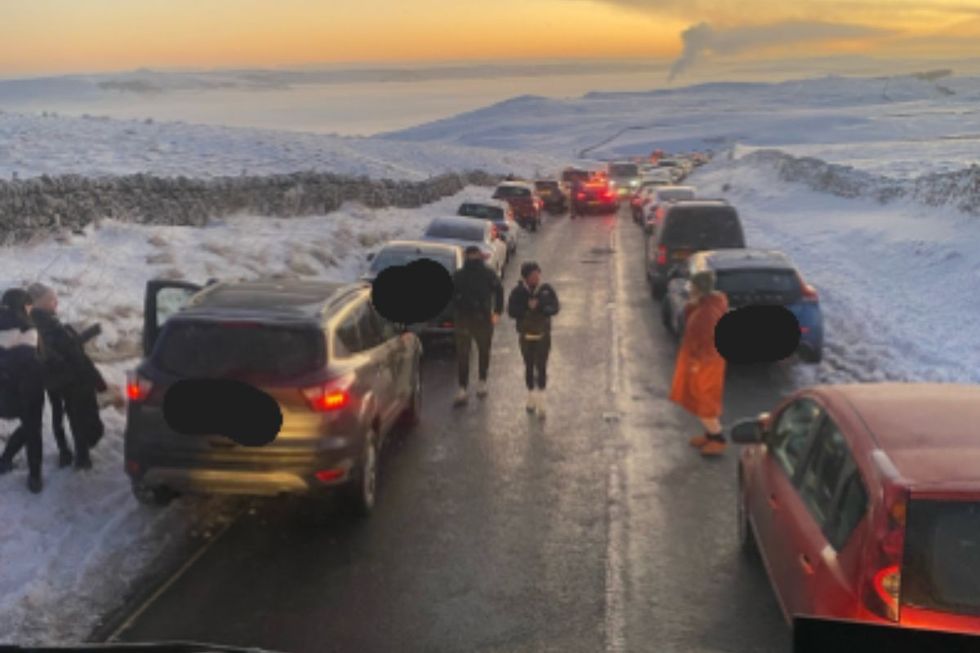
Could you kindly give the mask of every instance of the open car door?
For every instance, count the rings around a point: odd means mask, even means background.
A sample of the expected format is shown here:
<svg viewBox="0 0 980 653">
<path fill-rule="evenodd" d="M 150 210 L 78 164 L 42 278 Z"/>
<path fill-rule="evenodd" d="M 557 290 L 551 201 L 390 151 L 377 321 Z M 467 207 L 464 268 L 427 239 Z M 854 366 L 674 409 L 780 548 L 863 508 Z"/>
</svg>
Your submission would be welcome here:
<svg viewBox="0 0 980 653">
<path fill-rule="evenodd" d="M 181 281 L 159 280 L 151 280 L 147 282 L 144 301 L 143 355 L 149 356 L 157 339 L 163 323 L 185 306 L 194 295 L 201 290 L 204 286 Z"/>
</svg>

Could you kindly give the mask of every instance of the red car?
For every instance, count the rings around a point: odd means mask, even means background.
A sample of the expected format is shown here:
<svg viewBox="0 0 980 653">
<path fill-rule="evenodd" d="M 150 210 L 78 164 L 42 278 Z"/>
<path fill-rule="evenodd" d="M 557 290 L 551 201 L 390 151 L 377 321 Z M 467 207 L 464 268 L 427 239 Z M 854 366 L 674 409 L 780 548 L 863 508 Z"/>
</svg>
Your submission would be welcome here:
<svg viewBox="0 0 980 653">
<path fill-rule="evenodd" d="M 498 185 L 491 198 L 506 201 L 512 208 L 517 222 L 523 227 L 535 232 L 541 223 L 541 216 L 544 203 L 530 183 L 519 181 L 506 181 Z"/>
<path fill-rule="evenodd" d="M 786 618 L 798 615 L 863 620 L 900 626 L 980 634 L 980 426 L 980 385 L 886 383 L 818 386 L 795 393 L 770 414 L 738 422 L 732 429 L 732 440 L 744 445 L 738 464 L 738 519 L 740 539 L 747 551 L 758 550 Z"/>
</svg>

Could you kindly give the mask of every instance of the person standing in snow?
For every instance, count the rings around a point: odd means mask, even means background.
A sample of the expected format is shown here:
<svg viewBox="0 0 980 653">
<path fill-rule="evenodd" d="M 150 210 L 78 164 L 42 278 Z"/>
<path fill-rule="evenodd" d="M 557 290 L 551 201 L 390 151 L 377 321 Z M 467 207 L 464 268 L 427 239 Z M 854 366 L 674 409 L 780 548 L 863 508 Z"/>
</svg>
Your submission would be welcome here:
<svg viewBox="0 0 980 653">
<path fill-rule="evenodd" d="M 458 406 L 467 404 L 471 345 L 475 341 L 478 353 L 478 382 L 477 397 L 484 398 L 487 394 L 487 381 L 493 332 L 503 310 L 503 288 L 495 272 L 486 265 L 482 251 L 476 246 L 468 246 L 465 251 L 465 264 L 453 276 L 454 333 L 457 357 L 459 390 L 453 403 Z"/>
<path fill-rule="evenodd" d="M 727 446 L 720 420 L 726 363 L 715 347 L 715 328 L 721 318 L 727 313 L 729 305 L 726 295 L 715 290 L 715 274 L 711 270 L 692 274 L 690 281 L 690 299 L 685 308 L 685 328 L 677 358 L 670 399 L 698 417 L 705 429 L 704 434 L 690 438 L 690 444 L 706 456 L 716 456 L 722 454 Z"/>
<path fill-rule="evenodd" d="M 13 458 L 26 445 L 29 471 L 27 486 L 32 493 L 39 493 L 43 486 L 41 473 L 42 459 L 42 428 L 44 401 L 43 371 L 39 358 L 39 342 L 38 333 L 30 318 L 31 296 L 23 289 L 9 289 L 0 300 L 0 418 L 20 420 L 20 424 L 8 439 L 0 458 L 0 474 L 7 473 L 13 469 Z"/>
<path fill-rule="evenodd" d="M 45 385 L 54 401 L 63 400 L 75 447 L 74 464 L 76 469 L 88 469 L 92 467 L 89 449 L 99 441 L 105 432 L 98 405 L 97 393 L 107 391 L 107 385 L 98 370 L 85 351 L 79 335 L 70 327 L 61 323 L 57 316 L 58 298 L 54 290 L 40 283 L 34 283 L 28 289 L 33 301 L 32 319 L 37 326 L 42 346 Z M 60 464 L 66 466 L 71 463 L 72 453 L 68 450 L 63 433 L 58 443 L 61 451 Z"/>
<path fill-rule="evenodd" d="M 549 284 L 541 282 L 541 268 L 536 262 L 530 261 L 521 265 L 521 279 L 510 293 L 508 300 L 508 315 L 516 320 L 516 328 L 519 335 L 519 344 L 525 367 L 525 378 L 528 395 L 526 407 L 529 412 L 536 412 L 540 418 L 545 418 L 544 394 L 547 382 L 547 363 L 551 345 L 551 317 L 559 312 L 560 306 L 557 294 Z"/>
</svg>

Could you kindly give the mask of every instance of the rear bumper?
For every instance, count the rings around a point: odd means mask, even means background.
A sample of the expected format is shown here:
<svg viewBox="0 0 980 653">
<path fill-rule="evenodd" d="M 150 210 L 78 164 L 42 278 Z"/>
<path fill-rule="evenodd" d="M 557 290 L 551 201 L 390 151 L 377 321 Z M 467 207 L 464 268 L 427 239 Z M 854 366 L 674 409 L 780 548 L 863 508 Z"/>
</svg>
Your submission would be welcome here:
<svg viewBox="0 0 980 653">
<path fill-rule="evenodd" d="M 333 488 L 351 481 L 360 461 L 361 444 L 356 438 L 330 437 L 330 449 L 305 452 L 292 452 L 287 456 L 260 448 L 242 454 L 242 448 L 235 448 L 233 457 L 228 454 L 212 454 L 208 451 L 196 452 L 183 452 L 159 450 L 147 451 L 127 446 L 126 470 L 133 481 L 146 487 L 171 489 L 180 493 L 205 495 L 220 494 L 271 496 L 282 494 L 316 495 L 329 494 Z M 333 472 L 327 481 L 321 481 L 315 474 L 328 470 Z"/>
</svg>

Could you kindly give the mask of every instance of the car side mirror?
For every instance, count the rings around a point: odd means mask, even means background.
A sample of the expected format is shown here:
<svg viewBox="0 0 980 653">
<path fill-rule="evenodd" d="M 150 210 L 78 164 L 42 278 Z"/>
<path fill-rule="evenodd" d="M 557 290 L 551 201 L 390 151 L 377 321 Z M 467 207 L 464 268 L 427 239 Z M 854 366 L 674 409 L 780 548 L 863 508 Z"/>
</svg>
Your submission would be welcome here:
<svg viewBox="0 0 980 653">
<path fill-rule="evenodd" d="M 748 418 L 737 421 L 732 427 L 730 433 L 731 440 L 738 444 L 756 444 L 762 442 L 768 429 L 769 417 L 769 413 L 762 413 L 754 418 Z"/>
</svg>

